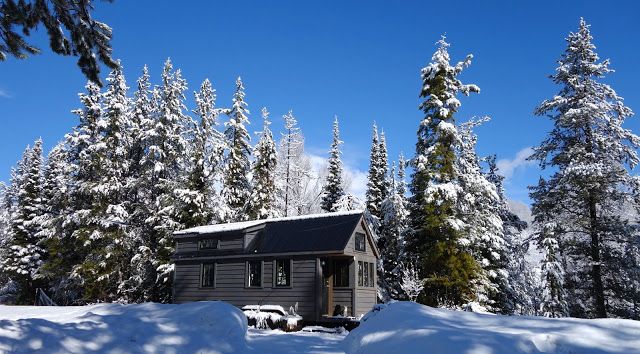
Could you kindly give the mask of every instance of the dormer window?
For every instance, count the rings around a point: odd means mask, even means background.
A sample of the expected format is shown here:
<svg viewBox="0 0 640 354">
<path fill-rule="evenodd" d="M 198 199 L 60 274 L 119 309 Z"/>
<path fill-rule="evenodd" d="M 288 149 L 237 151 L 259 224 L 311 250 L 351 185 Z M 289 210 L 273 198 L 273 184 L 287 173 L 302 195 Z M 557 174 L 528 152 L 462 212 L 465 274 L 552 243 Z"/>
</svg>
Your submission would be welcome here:
<svg viewBox="0 0 640 354">
<path fill-rule="evenodd" d="M 359 232 L 355 234 L 355 250 L 365 252 L 366 250 L 366 237 L 364 233 L 359 233 Z"/>
<path fill-rule="evenodd" d="M 198 242 L 198 249 L 201 250 L 218 249 L 219 247 L 219 239 L 203 239 Z"/>
</svg>

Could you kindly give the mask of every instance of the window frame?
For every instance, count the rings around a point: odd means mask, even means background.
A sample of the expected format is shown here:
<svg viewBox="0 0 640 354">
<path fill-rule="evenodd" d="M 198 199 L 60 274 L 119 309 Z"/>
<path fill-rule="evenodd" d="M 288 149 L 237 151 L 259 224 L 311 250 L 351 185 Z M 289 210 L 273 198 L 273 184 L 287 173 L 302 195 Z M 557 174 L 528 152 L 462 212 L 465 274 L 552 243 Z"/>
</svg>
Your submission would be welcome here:
<svg viewBox="0 0 640 354">
<path fill-rule="evenodd" d="M 264 287 L 264 261 L 262 260 L 248 260 L 247 262 L 246 260 L 245 273 L 245 288 L 254 288 L 258 289 Z M 251 265 L 252 263 L 256 263 L 260 265 L 260 284 L 258 285 L 251 285 Z"/>
<path fill-rule="evenodd" d="M 198 251 L 205 250 L 215 250 L 220 249 L 220 239 L 218 238 L 213 239 L 207 238 L 203 239 L 199 239 L 197 243 L 197 247 Z M 203 247 L 203 243 L 207 241 L 214 241 L 215 243 L 215 247 Z"/>
<path fill-rule="evenodd" d="M 367 250 L 367 238 L 365 233 L 360 232 L 356 232 L 354 238 L 354 247 L 355 251 L 362 252 L 366 252 Z M 358 242 L 358 241 L 361 236 L 362 239 L 362 243 Z M 360 245 L 363 247 L 359 248 L 359 246 Z"/>
<path fill-rule="evenodd" d="M 376 268 L 373 262 L 369 262 L 369 280 L 370 282 L 369 287 L 375 287 Z"/>
<path fill-rule="evenodd" d="M 200 284 L 199 288 L 207 289 L 214 288 L 216 287 L 217 275 L 217 263 L 215 262 L 202 262 L 200 265 Z M 213 278 L 210 285 L 205 285 L 205 268 L 206 266 L 210 266 L 212 267 L 211 271 L 210 275 L 211 274 Z"/>
<path fill-rule="evenodd" d="M 333 259 L 333 288 L 350 288 L 350 259 Z M 338 277 L 337 278 L 338 271 L 337 273 L 338 267 L 337 268 L 338 263 L 343 265 L 342 269 L 346 269 L 346 273 L 345 277 L 341 277 L 342 282 L 339 284 L 337 283 Z M 346 281 L 346 286 L 344 282 L 344 281 Z"/>
<path fill-rule="evenodd" d="M 358 286 L 363 286 L 364 283 L 363 280 L 364 279 L 363 274 L 364 262 L 360 260 L 359 262 L 358 260 L 357 268 Z"/>
<path fill-rule="evenodd" d="M 273 260 L 273 288 L 283 289 L 292 288 L 293 286 L 292 278 L 293 278 L 293 258 L 277 258 Z M 288 262 L 289 265 L 288 283 L 287 285 L 278 285 L 277 272 L 278 262 Z"/>
</svg>

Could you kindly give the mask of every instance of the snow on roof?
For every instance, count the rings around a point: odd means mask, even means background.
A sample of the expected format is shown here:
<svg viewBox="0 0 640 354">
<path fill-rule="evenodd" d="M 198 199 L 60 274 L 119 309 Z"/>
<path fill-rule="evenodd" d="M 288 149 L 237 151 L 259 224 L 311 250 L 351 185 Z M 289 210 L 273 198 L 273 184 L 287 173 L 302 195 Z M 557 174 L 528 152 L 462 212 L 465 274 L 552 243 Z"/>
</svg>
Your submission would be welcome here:
<svg viewBox="0 0 640 354">
<path fill-rule="evenodd" d="M 364 210 L 354 210 L 350 211 L 327 213 L 313 214 L 287 217 L 283 217 L 267 219 L 240 222 L 228 223 L 200 226 L 174 232 L 174 235 L 197 234 L 204 234 L 222 232 L 243 230 L 247 228 L 263 224 L 275 222 L 297 220 L 304 220 L 342 216 L 347 215 L 362 214 Z"/>
</svg>

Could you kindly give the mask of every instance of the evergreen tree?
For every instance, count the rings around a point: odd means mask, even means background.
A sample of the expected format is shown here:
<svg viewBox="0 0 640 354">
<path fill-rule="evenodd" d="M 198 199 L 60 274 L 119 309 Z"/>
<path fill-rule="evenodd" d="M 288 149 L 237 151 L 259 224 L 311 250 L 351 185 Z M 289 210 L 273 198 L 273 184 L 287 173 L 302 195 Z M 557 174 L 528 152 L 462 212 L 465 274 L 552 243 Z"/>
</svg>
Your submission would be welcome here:
<svg viewBox="0 0 640 354">
<path fill-rule="evenodd" d="M 269 125 L 271 124 L 268 118 L 269 114 L 266 108 L 262 108 L 262 114 L 264 121 L 264 127 L 260 134 L 260 138 L 254 149 L 254 157 L 252 186 L 247 207 L 247 218 L 250 220 L 265 219 L 275 216 L 275 196 L 276 190 L 275 179 L 277 159 L 276 146 Z"/>
<path fill-rule="evenodd" d="M 380 210 L 382 202 L 384 198 L 380 187 L 383 182 L 379 180 L 382 176 L 380 176 L 379 166 L 380 152 L 380 144 L 378 130 L 376 125 L 374 122 L 373 129 L 370 157 L 370 161 L 368 175 L 367 188 L 365 196 L 366 198 L 366 207 L 371 213 L 373 215 L 379 218 L 381 217 L 381 212 Z"/>
<path fill-rule="evenodd" d="M 497 206 L 499 214 L 503 224 L 504 239 L 508 256 L 506 258 L 508 277 L 509 291 L 503 294 L 506 302 L 510 304 L 516 314 L 525 315 L 533 315 L 537 314 L 536 297 L 536 291 L 537 283 L 533 265 L 528 262 L 526 257 L 529 251 L 529 234 L 526 222 L 522 221 L 519 217 L 510 211 L 506 198 L 503 185 L 504 177 L 499 174 L 496 162 L 496 156 L 492 155 L 485 159 L 488 169 L 485 175 L 487 180 L 494 184 L 498 195 Z"/>
<path fill-rule="evenodd" d="M 461 62 L 452 67 L 449 62 L 448 43 L 442 38 L 438 43 L 438 48 L 434 54 L 431 63 L 422 69 L 423 88 L 420 96 L 426 98 L 419 108 L 425 113 L 425 117 L 419 124 L 416 155 L 413 160 L 411 212 L 412 230 L 408 243 L 408 252 L 419 261 L 420 276 L 425 280 L 425 290 L 419 299 L 422 303 L 438 306 L 459 306 L 475 298 L 472 282 L 477 276 L 478 267 L 462 239 L 462 223 L 457 212 L 457 198 L 460 188 L 456 181 L 456 132 L 454 114 L 460 108 L 460 103 L 456 96 L 460 93 L 467 95 L 480 90 L 477 86 L 463 84 L 457 77 L 471 62 L 471 55 Z"/>
<path fill-rule="evenodd" d="M 212 182 L 214 175 L 214 169 L 218 163 L 220 146 L 215 128 L 219 111 L 215 107 L 216 93 L 208 79 L 202 83 L 199 92 L 194 93 L 197 109 L 193 111 L 199 118 L 199 123 L 195 124 L 191 151 L 189 176 L 187 182 L 187 188 L 179 191 L 179 199 L 182 203 L 180 220 L 185 227 L 191 227 L 209 224 L 212 220 L 216 211 L 212 207 L 217 200 L 216 192 Z"/>
<path fill-rule="evenodd" d="M 17 302 L 21 304 L 33 304 L 36 290 L 40 285 L 37 276 L 42 263 L 44 251 L 40 245 L 40 239 L 38 235 L 40 231 L 40 226 L 38 219 L 42 212 L 42 166 L 43 162 L 42 155 L 42 140 L 37 140 L 32 148 L 27 147 L 20 162 L 11 182 L 15 187 L 13 196 L 13 206 L 10 210 L 10 236 L 6 253 L 6 258 L 2 258 L 0 266 L 3 273 L 8 274 L 11 279 L 17 283 L 19 291 L 17 295 Z"/>
<path fill-rule="evenodd" d="M 326 212 L 334 211 L 334 209 L 341 197 L 345 195 L 342 178 L 343 168 L 341 158 L 341 152 L 339 147 L 342 142 L 339 138 L 339 126 L 337 117 L 335 117 L 333 125 L 333 141 L 331 146 L 330 155 L 328 162 L 328 174 L 326 178 L 326 182 L 322 199 L 322 209 Z"/>
<path fill-rule="evenodd" d="M 408 203 L 405 193 L 406 189 L 405 172 L 406 163 L 403 156 L 400 154 L 398 169 L 398 173 L 396 178 L 396 167 L 394 162 L 391 170 L 389 188 L 390 186 L 389 194 L 382 203 L 381 208 L 381 225 L 377 245 L 381 254 L 378 281 L 381 293 L 380 296 L 383 300 L 396 299 L 403 299 L 406 295 L 401 287 L 403 274 L 402 264 L 405 258 L 404 249 L 404 238 L 409 227 L 409 220 Z"/>
<path fill-rule="evenodd" d="M 626 221 L 619 216 L 632 200 L 631 192 L 637 184 L 629 172 L 639 162 L 636 150 L 640 145 L 640 138 L 621 126 L 633 113 L 611 87 L 599 81 L 609 72 L 609 60 L 599 61 L 588 25 L 581 18 L 578 32 L 568 34 L 567 48 L 560 58 L 558 67 L 551 79 L 561 87 L 560 92 L 551 99 L 543 101 L 534 113 L 551 119 L 554 126 L 546 139 L 535 149 L 531 159 L 539 161 L 542 168 L 552 167 L 553 173 L 536 187 L 532 187 L 533 215 L 539 224 L 558 224 L 555 234 L 565 267 L 565 283 L 570 315 L 578 317 L 604 317 L 625 313 L 625 294 L 616 286 L 617 280 L 625 269 L 619 269 L 621 256 L 619 250 L 625 248 L 633 237 Z"/>
<path fill-rule="evenodd" d="M 73 165 L 69 164 L 69 155 L 66 144 L 62 141 L 50 151 L 44 168 L 42 194 L 42 200 L 43 212 L 39 220 L 42 229 L 38 234 L 45 252 L 44 262 L 40 270 L 39 275 L 48 286 L 50 297 L 59 305 L 70 305 L 80 298 L 82 294 L 77 282 L 70 277 L 73 267 L 81 262 L 77 251 L 79 247 L 72 233 L 68 220 L 72 212 L 72 202 L 69 198 L 71 189 L 70 181 Z"/>
<path fill-rule="evenodd" d="M 543 316 L 556 318 L 561 317 L 567 317 L 568 311 L 564 289 L 563 276 L 563 270 L 560 258 L 558 243 L 554 236 L 553 225 L 548 224 L 543 226 L 541 247 L 544 251 L 544 256 L 541 267 L 542 273 L 542 286 L 543 290 L 541 302 L 541 312 Z"/>
<path fill-rule="evenodd" d="M 240 220 L 242 217 L 241 213 L 248 199 L 250 190 L 250 183 L 248 178 L 250 171 L 250 163 L 249 159 L 251 152 L 250 142 L 250 137 L 245 125 L 249 124 L 247 104 L 244 100 L 245 94 L 243 84 L 239 76 L 236 82 L 236 90 L 234 94 L 232 108 L 228 111 L 229 121 L 225 123 L 226 128 L 225 133 L 228 150 L 226 158 L 226 165 L 224 170 L 223 189 L 223 196 L 225 205 L 230 214 L 225 219 L 227 222 Z"/>
</svg>

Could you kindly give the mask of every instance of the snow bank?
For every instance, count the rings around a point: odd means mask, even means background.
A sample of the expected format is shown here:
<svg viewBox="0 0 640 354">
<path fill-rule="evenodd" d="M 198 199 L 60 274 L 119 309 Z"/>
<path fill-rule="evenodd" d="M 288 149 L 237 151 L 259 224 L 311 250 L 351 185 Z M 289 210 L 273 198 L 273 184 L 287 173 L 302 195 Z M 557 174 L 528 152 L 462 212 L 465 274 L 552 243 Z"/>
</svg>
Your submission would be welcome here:
<svg viewBox="0 0 640 354">
<path fill-rule="evenodd" d="M 196 302 L 187 304 L 175 305 L 149 303 L 132 305 L 104 304 L 90 306 L 60 307 L 0 306 L 0 352 L 21 353 L 41 352 L 50 353 L 114 352 L 127 353 L 246 353 L 246 318 L 240 310 L 224 302 Z"/>
<path fill-rule="evenodd" d="M 608 353 L 640 353 L 640 321 L 609 319 L 588 320 L 580 319 L 550 319 L 544 318 L 489 315 L 432 308 L 409 302 L 396 302 L 382 307 L 376 312 L 370 312 L 358 328 L 354 329 L 346 338 L 343 344 L 347 353 L 385 354 L 390 353 L 431 353 L 507 354 L 522 353 L 581 353 L 585 354 Z"/>
</svg>

